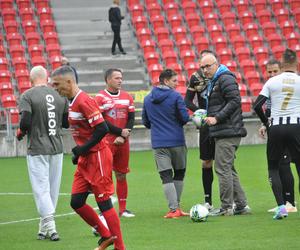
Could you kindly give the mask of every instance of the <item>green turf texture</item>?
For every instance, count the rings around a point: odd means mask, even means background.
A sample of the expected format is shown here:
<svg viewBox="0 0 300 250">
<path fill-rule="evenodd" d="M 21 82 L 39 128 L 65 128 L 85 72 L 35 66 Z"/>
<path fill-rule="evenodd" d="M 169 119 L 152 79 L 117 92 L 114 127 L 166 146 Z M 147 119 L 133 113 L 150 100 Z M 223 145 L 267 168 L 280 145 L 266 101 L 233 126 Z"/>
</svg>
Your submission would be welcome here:
<svg viewBox="0 0 300 250">
<path fill-rule="evenodd" d="M 299 212 L 290 214 L 288 218 L 280 221 L 273 221 L 272 214 L 265 212 L 276 205 L 268 181 L 264 145 L 258 146 L 241 146 L 237 154 L 236 165 L 253 214 L 245 216 L 219 217 L 209 217 L 206 223 L 194 223 L 187 217 L 176 219 L 163 219 L 168 210 L 151 151 L 131 153 L 131 172 L 128 176 L 129 188 L 128 208 L 136 214 L 136 218 L 121 218 L 122 231 L 127 250 L 188 250 L 251 249 L 266 249 L 279 250 L 300 249 L 300 217 Z M 7 250 L 23 249 L 38 250 L 54 249 L 59 250 L 70 249 L 74 250 L 93 249 L 97 246 L 97 238 L 92 235 L 90 227 L 83 222 L 78 215 L 72 215 L 56 218 L 57 229 L 61 237 L 60 242 L 40 241 L 36 240 L 38 225 L 38 220 L 2 225 L 3 222 L 16 221 L 38 217 L 32 195 L 2 195 L 9 192 L 24 193 L 32 192 L 28 177 L 25 158 L 1 158 L 0 163 L 0 249 Z M 187 212 L 195 203 L 203 203 L 203 193 L 201 181 L 201 171 L 197 148 L 188 150 L 188 163 L 184 189 L 181 206 Z M 71 163 L 70 156 L 65 156 L 61 189 L 61 193 L 69 193 L 75 168 Z M 70 196 L 60 196 L 57 209 L 57 214 L 63 214 L 73 212 L 69 205 Z M 217 177 L 215 175 L 213 191 L 214 207 L 219 205 Z M 295 192 L 297 201 L 299 200 L 298 185 L 298 178 L 292 166 L 295 178 Z M 95 208 L 95 203 L 92 196 L 87 200 Z"/>
</svg>

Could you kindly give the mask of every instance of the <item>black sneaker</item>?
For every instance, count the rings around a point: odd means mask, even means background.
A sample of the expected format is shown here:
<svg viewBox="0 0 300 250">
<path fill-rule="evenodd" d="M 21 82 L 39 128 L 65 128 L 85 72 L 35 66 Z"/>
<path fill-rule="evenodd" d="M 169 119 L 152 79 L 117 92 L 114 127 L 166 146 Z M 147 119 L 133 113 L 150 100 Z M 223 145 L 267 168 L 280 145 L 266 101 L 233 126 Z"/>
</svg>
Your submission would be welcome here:
<svg viewBox="0 0 300 250">
<path fill-rule="evenodd" d="M 41 233 L 38 233 L 37 238 L 37 240 L 44 240 L 48 237 L 47 236 Z"/>
<path fill-rule="evenodd" d="M 116 238 L 116 236 L 112 236 L 110 237 L 101 237 L 98 242 L 99 248 L 98 246 L 97 250 L 103 250 L 107 248 L 108 246 L 112 245 L 114 241 Z"/>
<path fill-rule="evenodd" d="M 117 55 L 117 53 L 116 52 L 112 52 L 112 55 Z"/>
<path fill-rule="evenodd" d="M 209 212 L 209 216 L 230 216 L 234 215 L 233 210 L 234 209 L 225 209 L 222 208 L 218 209 L 213 209 L 213 210 Z"/>
<path fill-rule="evenodd" d="M 50 240 L 53 241 L 59 241 L 60 239 L 60 238 L 57 232 L 55 232 L 50 235 Z"/>
<path fill-rule="evenodd" d="M 126 55 L 127 53 L 125 51 L 121 51 L 121 54 Z"/>
<path fill-rule="evenodd" d="M 234 209 L 234 215 L 244 215 L 251 214 L 251 210 L 249 206 L 248 205 L 242 208 L 236 207 L 238 208 Z"/>
</svg>

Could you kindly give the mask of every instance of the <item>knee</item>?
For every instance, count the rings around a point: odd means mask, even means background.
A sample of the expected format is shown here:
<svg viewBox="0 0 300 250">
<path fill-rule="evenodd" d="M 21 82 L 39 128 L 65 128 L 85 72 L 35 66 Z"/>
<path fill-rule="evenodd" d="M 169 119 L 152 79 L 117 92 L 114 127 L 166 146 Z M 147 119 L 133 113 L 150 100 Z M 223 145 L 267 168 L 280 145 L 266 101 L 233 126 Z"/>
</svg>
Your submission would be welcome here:
<svg viewBox="0 0 300 250">
<path fill-rule="evenodd" d="M 202 168 L 208 169 L 206 168 L 212 168 L 213 162 L 213 160 L 203 160 L 202 163 Z"/>
<path fill-rule="evenodd" d="M 122 181 L 126 180 L 126 174 L 125 174 L 115 171 L 115 175 L 117 180 Z"/>
<path fill-rule="evenodd" d="M 75 210 L 80 208 L 85 204 L 85 200 L 87 200 L 82 197 L 84 196 L 78 195 L 74 194 L 76 195 L 72 195 L 71 197 L 70 206 Z"/>
<path fill-rule="evenodd" d="M 108 200 L 97 202 L 99 208 L 102 213 L 111 209 L 112 207 L 113 209 L 113 206 L 110 197 Z"/>
<path fill-rule="evenodd" d="M 163 184 L 170 183 L 174 182 L 173 181 L 173 173 L 171 169 L 167 169 L 169 170 L 166 170 L 159 172 L 159 174 Z"/>
<path fill-rule="evenodd" d="M 173 179 L 178 181 L 182 181 L 184 178 L 186 169 L 177 169 L 179 170 L 175 170 L 174 173 L 174 177 Z"/>
</svg>

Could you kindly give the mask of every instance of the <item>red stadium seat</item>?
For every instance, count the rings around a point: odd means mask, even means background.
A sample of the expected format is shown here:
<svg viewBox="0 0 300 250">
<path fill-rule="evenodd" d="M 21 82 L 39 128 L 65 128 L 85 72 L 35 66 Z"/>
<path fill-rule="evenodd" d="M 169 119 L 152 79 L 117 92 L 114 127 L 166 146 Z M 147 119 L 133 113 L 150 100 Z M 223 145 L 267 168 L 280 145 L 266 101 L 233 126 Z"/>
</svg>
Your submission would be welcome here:
<svg viewBox="0 0 300 250">
<path fill-rule="evenodd" d="M 49 60 L 49 62 L 51 66 L 52 70 L 54 70 L 62 65 L 61 60 L 61 56 L 53 56 L 55 57 L 51 57 Z"/>
<path fill-rule="evenodd" d="M 237 12 L 240 13 L 241 13 L 248 10 L 249 8 L 249 2 L 246 0 L 235 0 L 234 3 L 235 7 L 237 8 Z"/>
<path fill-rule="evenodd" d="M 172 15 L 174 16 L 169 16 L 168 21 L 171 26 L 172 30 L 173 29 L 182 25 L 182 19 L 181 15 Z"/>
<path fill-rule="evenodd" d="M 240 62 L 244 60 L 250 59 L 250 57 L 251 53 L 249 48 L 247 47 L 240 47 L 236 49 L 236 55 L 238 59 Z"/>
<path fill-rule="evenodd" d="M 16 11 L 12 8 L 8 8 L 10 9 L 5 9 L 1 10 L 1 14 L 4 22 L 11 21 L 16 21 Z"/>
<path fill-rule="evenodd" d="M 260 35 L 259 34 L 258 30 L 259 31 L 258 25 L 255 23 L 249 23 L 245 25 L 244 24 L 243 28 L 248 38 L 249 37 L 256 35 Z"/>
<path fill-rule="evenodd" d="M 0 70 L 0 83 L 3 82 L 8 83 L 6 82 L 11 82 L 11 75 L 9 71 L 7 70 Z"/>
<path fill-rule="evenodd" d="M 230 38 L 231 39 L 232 39 L 237 36 L 241 34 L 241 32 L 240 25 L 236 24 L 237 23 L 234 23 L 230 24 L 226 26 L 225 27 L 226 30 Z"/>
<path fill-rule="evenodd" d="M 168 3 L 164 5 L 164 9 L 168 18 L 174 15 L 178 15 L 179 13 L 179 8 L 178 4 L 174 2 L 169 2 L 171 3 Z"/>
<path fill-rule="evenodd" d="M 19 45 L 13 45 L 15 46 L 10 46 L 9 48 L 10 54 L 12 58 L 20 57 L 24 57 L 25 55 L 25 50 L 23 46 Z"/>
<path fill-rule="evenodd" d="M 12 95 L 14 91 L 13 88 L 12 84 L 9 82 L 0 82 L 0 96 L 7 95 Z"/>
<path fill-rule="evenodd" d="M 245 79 L 248 84 L 249 87 L 253 85 L 253 84 L 260 83 L 260 74 L 256 71 L 247 71 L 249 72 L 245 73 Z"/>
<path fill-rule="evenodd" d="M 285 21 L 281 23 L 280 22 L 280 27 L 284 36 L 286 37 L 290 34 L 295 31 L 295 29 L 294 22 L 290 21 Z"/>
<path fill-rule="evenodd" d="M 29 8 L 24 8 L 19 10 L 20 16 L 23 22 L 26 21 L 34 21 L 34 13 L 32 9 L 33 8 L 27 7 Z"/>
<path fill-rule="evenodd" d="M 150 52 L 146 54 L 145 54 L 144 58 L 145 58 L 146 63 L 148 67 L 153 64 L 159 64 L 160 57 L 158 53 L 154 52 Z"/>
<path fill-rule="evenodd" d="M 184 64 L 184 65 L 190 62 L 195 62 L 196 56 L 193 50 L 184 50 L 186 51 L 182 51 L 180 54 L 180 56 Z"/>
<path fill-rule="evenodd" d="M 151 33 L 150 29 L 146 28 L 142 28 L 143 29 L 139 29 L 137 32 L 137 37 L 141 44 L 142 41 L 151 39 Z"/>
<path fill-rule="evenodd" d="M 5 30 L 7 34 L 18 33 L 18 23 L 15 21 L 5 21 L 3 22 Z"/>
<path fill-rule="evenodd" d="M 242 84 L 242 78 L 241 73 L 237 72 L 233 72 L 236 77 L 236 80 L 239 85 Z"/>
<path fill-rule="evenodd" d="M 298 24 L 299 27 L 300 25 L 300 8 L 298 8 L 293 11 L 293 12 L 295 19 L 295 20 Z"/>
<path fill-rule="evenodd" d="M 207 27 L 214 25 L 217 25 L 218 23 L 218 15 L 215 13 L 207 13 L 204 15 L 204 19 Z"/>
<path fill-rule="evenodd" d="M 231 10 L 232 5 L 231 4 L 229 1 L 216 1 L 218 8 L 222 16 L 227 12 L 230 12 Z"/>
<path fill-rule="evenodd" d="M 31 21 L 23 21 L 22 24 L 23 29 L 25 33 L 29 33 L 36 32 L 37 30 L 37 23 L 33 20 Z"/>
<path fill-rule="evenodd" d="M 284 8 L 280 8 L 282 9 L 275 9 L 274 12 L 274 16 L 276 17 L 277 21 L 279 24 L 281 23 L 289 20 L 289 10 Z"/>
<path fill-rule="evenodd" d="M 200 37 L 203 37 L 205 33 L 205 31 L 204 27 L 200 26 L 194 26 L 190 28 L 190 33 L 191 33 L 194 40 Z"/>
<path fill-rule="evenodd" d="M 242 109 L 243 113 L 251 113 L 252 111 L 252 101 L 250 97 L 246 96 L 241 98 Z"/>
<path fill-rule="evenodd" d="M 37 11 L 40 21 L 45 20 L 51 20 L 52 18 L 52 13 L 51 8 L 45 7 L 41 7 L 43 8 L 38 8 Z"/>
<path fill-rule="evenodd" d="M 141 2 L 138 0 L 128 0 L 126 1 L 129 8 L 133 5 L 138 4 Z M 149 4 L 153 2 L 156 2 L 158 0 L 147 0 L 145 1 L 147 5 L 148 4 Z"/>
<path fill-rule="evenodd" d="M 200 8 L 203 15 L 208 14 L 206 13 L 211 13 L 213 12 L 214 6 L 212 2 L 213 1 L 198 1 L 199 3 Z"/>
<path fill-rule="evenodd" d="M 237 71 L 237 65 L 235 61 L 228 61 L 223 63 L 225 64 L 223 65 L 227 66 L 230 71 L 235 72 Z"/>
<path fill-rule="evenodd" d="M 213 25 L 208 27 L 208 31 L 212 40 L 213 40 L 217 37 L 222 36 L 222 26 L 220 25 Z"/>
<path fill-rule="evenodd" d="M 182 96 L 185 96 L 186 92 L 186 83 L 187 81 L 185 76 L 181 74 L 178 74 L 177 78 L 178 80 L 178 84 L 176 88 L 176 91 L 180 92 Z M 185 88 L 182 88 L 183 86 Z M 179 88 L 180 86 L 181 88 Z"/>
<path fill-rule="evenodd" d="M 278 60 L 280 60 L 282 57 L 283 52 L 284 52 L 286 47 L 281 45 L 280 46 L 276 46 L 272 48 L 272 53 L 273 51 L 274 57 Z"/>
<path fill-rule="evenodd" d="M 254 21 L 252 12 L 248 11 L 243 11 L 245 12 L 239 13 L 239 17 L 243 25 L 245 25 L 249 23 L 253 23 Z"/>
<path fill-rule="evenodd" d="M 263 85 L 259 82 L 253 84 L 248 88 L 250 88 L 250 92 L 251 91 L 253 96 L 258 96 L 260 93 L 263 87 Z"/>
<path fill-rule="evenodd" d="M 190 13 L 195 13 L 195 11 L 197 8 L 197 6 L 195 2 L 190 1 L 186 1 L 182 3 L 182 8 L 184 11 L 185 15 L 186 15 Z"/>
<path fill-rule="evenodd" d="M 246 72 L 255 71 L 256 71 L 256 65 L 254 61 L 250 59 L 245 59 L 247 60 L 243 60 L 240 62 L 240 66 L 243 70 L 245 75 L 248 73 Z"/>
<path fill-rule="evenodd" d="M 176 64 L 177 62 L 177 53 L 173 51 L 168 51 L 164 52 L 163 50 L 162 54 L 163 60 L 164 60 L 166 65 Z"/>
<path fill-rule="evenodd" d="M 42 56 L 40 57 L 39 56 L 31 58 L 31 62 L 32 66 L 38 66 L 40 65 L 44 67 L 45 68 L 47 67 L 47 63 L 44 57 Z"/>
<path fill-rule="evenodd" d="M 26 82 L 30 81 L 30 75 L 28 70 L 27 69 L 25 70 L 16 70 L 15 75 L 16 79 L 18 83 Z"/>
<path fill-rule="evenodd" d="M 270 3 L 273 11 L 277 11 L 275 10 L 280 9 L 284 8 L 284 0 L 270 0 Z"/>
<path fill-rule="evenodd" d="M 21 95 L 23 93 L 27 90 L 31 88 L 31 82 L 29 81 L 24 81 L 26 82 L 22 82 L 18 83 L 18 89 Z"/>
<path fill-rule="evenodd" d="M 196 39 L 195 38 L 194 43 L 198 51 L 199 54 L 202 50 L 209 49 L 209 40 L 205 37 L 200 37 Z"/>
<path fill-rule="evenodd" d="M 16 1 L 18 6 L 19 10 L 27 8 L 30 8 L 31 6 L 31 1 L 29 0 L 18 0 Z"/>
<path fill-rule="evenodd" d="M 0 44 L 0 57 L 6 57 L 6 55 L 5 48 L 1 45 L 1 41 Z"/>
<path fill-rule="evenodd" d="M 152 40 L 145 40 L 141 42 L 141 47 L 143 50 L 144 55 L 150 52 L 155 52 L 156 45 L 155 41 L 151 39 Z"/>
<path fill-rule="evenodd" d="M 153 64 L 155 65 L 150 65 L 148 68 L 148 70 L 150 78 L 151 83 L 157 83 L 157 80 L 160 74 L 163 70 L 163 66 L 160 64 Z"/>
<path fill-rule="evenodd" d="M 39 34 L 36 32 L 31 32 L 33 33 L 29 33 L 25 34 L 25 38 L 28 46 L 37 45 L 40 43 L 40 38 L 41 38 Z"/>
<path fill-rule="evenodd" d="M 40 44 L 36 45 L 32 45 L 28 47 L 28 51 L 31 58 L 34 57 L 39 56 L 43 56 L 44 46 Z"/>
<path fill-rule="evenodd" d="M 240 96 L 247 96 L 247 86 L 244 84 L 239 84 L 238 88 L 239 87 Z M 239 83 L 238 80 L 237 82 Z"/>
<path fill-rule="evenodd" d="M 180 40 L 179 39 L 177 43 L 177 47 L 178 47 L 180 52 L 181 52 L 185 50 L 192 50 L 192 41 L 190 39 L 184 38 Z"/>
<path fill-rule="evenodd" d="M 253 53 L 257 61 L 258 62 L 262 60 L 265 60 L 269 58 L 269 52 L 267 47 L 256 47 L 253 51 Z"/>
<path fill-rule="evenodd" d="M 150 17 L 150 22 L 152 23 L 153 27 L 154 31 L 155 30 L 161 27 L 165 27 L 165 20 L 163 16 L 161 15 L 155 15 L 157 16 Z"/>
<path fill-rule="evenodd" d="M 25 57 L 15 57 L 17 58 L 12 58 L 12 63 L 15 70 L 15 71 L 22 70 L 27 70 L 28 66 L 27 61 Z"/>
<path fill-rule="evenodd" d="M 148 22 L 146 17 L 144 16 L 137 16 L 133 18 L 132 21 L 133 25 L 135 28 L 135 30 L 138 30 L 144 28 L 148 28 Z"/>
<path fill-rule="evenodd" d="M 232 42 L 233 45 L 235 49 L 242 47 L 245 47 L 246 45 L 246 41 L 245 37 L 241 35 L 236 35 L 238 36 L 233 37 L 231 42 Z"/>
<path fill-rule="evenodd" d="M 252 3 L 257 13 L 258 12 L 262 10 L 266 10 L 267 8 L 267 1 L 265 0 L 252 0 Z"/>
<path fill-rule="evenodd" d="M 7 111 L 10 113 L 10 120 L 13 126 L 14 125 L 19 125 L 19 112 L 18 108 L 14 107 L 15 108 L 11 108 Z"/>
<path fill-rule="evenodd" d="M 288 0 L 289 4 L 290 7 L 292 11 L 297 10 L 295 9 L 300 8 L 300 4 L 299 0 Z"/>
<path fill-rule="evenodd" d="M 276 24 L 272 22 L 267 22 L 263 24 L 262 23 L 262 28 L 265 36 L 267 37 L 271 34 L 277 33 L 276 32 Z"/>
<path fill-rule="evenodd" d="M 188 76 L 188 78 L 190 78 L 192 74 L 198 70 L 199 69 L 199 65 L 198 62 L 190 62 L 186 64 L 185 65 L 184 67 L 187 72 Z"/>
<path fill-rule="evenodd" d="M 224 23 L 225 27 L 226 27 L 232 24 L 235 24 L 237 19 L 236 13 L 232 12 L 227 12 L 222 15 L 222 19 Z"/>
<path fill-rule="evenodd" d="M 13 0 L 1 0 L 0 3 L 0 7 L 1 11 L 2 9 L 6 9 L 13 8 Z"/>
<path fill-rule="evenodd" d="M 174 50 L 174 45 L 172 40 L 168 39 L 162 39 L 164 40 L 160 40 L 158 43 L 158 45 L 161 51 L 162 52 L 170 50 Z"/>
<path fill-rule="evenodd" d="M 44 39 L 47 46 L 50 44 L 57 44 L 59 43 L 58 36 L 56 32 L 47 32 L 43 34 Z"/>
<path fill-rule="evenodd" d="M 44 33 L 49 32 L 56 32 L 56 28 L 55 23 L 53 20 L 44 20 L 40 22 L 40 25 L 41 29 Z"/>
<path fill-rule="evenodd" d="M 166 27 L 163 27 L 159 28 L 154 31 L 157 38 L 158 42 L 165 39 L 169 39 L 170 35 L 169 31 Z"/>
<path fill-rule="evenodd" d="M 269 22 L 271 21 L 272 17 L 272 15 L 270 11 L 266 9 L 262 9 L 264 10 L 259 10 L 261 11 L 257 12 L 256 16 L 258 19 L 261 25 L 264 23 Z"/>
<path fill-rule="evenodd" d="M 146 8 L 148 13 L 150 17 L 158 15 L 161 15 L 161 5 L 156 2 L 152 2 L 154 3 L 150 3 L 149 5 L 146 5 Z"/>
<path fill-rule="evenodd" d="M 174 36 L 176 41 L 182 40 L 182 39 L 186 38 L 187 34 L 186 28 L 182 26 L 179 26 L 174 28 L 173 27 L 172 32 Z"/>
<path fill-rule="evenodd" d="M 5 95 L 1 96 L 2 107 L 3 106 L 5 108 L 13 108 L 17 106 L 17 104 L 16 97 L 12 94 L 10 95 Z"/>
<path fill-rule="evenodd" d="M 264 45 L 264 42 L 263 37 L 259 36 L 260 35 L 256 35 L 248 38 L 251 45 L 253 49 L 258 48 L 256 47 L 260 47 Z"/>
<path fill-rule="evenodd" d="M 187 23 L 190 28 L 194 26 L 198 26 L 200 21 L 200 18 L 198 14 L 196 13 L 189 13 L 191 14 L 186 15 L 186 19 Z"/>
<path fill-rule="evenodd" d="M 266 65 L 268 62 L 269 61 L 265 59 L 263 60 L 258 61 L 258 66 L 260 69 L 265 79 L 267 78 L 265 77 L 266 71 Z"/>
<path fill-rule="evenodd" d="M 47 46 L 46 47 L 46 51 L 48 55 L 49 58 L 57 56 L 61 56 L 61 48 L 59 44 L 51 44 Z"/>
<path fill-rule="evenodd" d="M 50 7 L 49 2 L 51 1 L 47 0 L 34 0 L 35 5 L 37 9 L 44 8 L 48 8 Z"/>
<path fill-rule="evenodd" d="M 216 51 L 217 51 L 224 48 L 227 48 L 228 44 L 227 43 L 227 39 L 223 36 L 217 36 L 219 37 L 215 37 L 215 39 L 213 41 L 214 47 L 215 45 Z"/>
<path fill-rule="evenodd" d="M 292 47 L 298 45 L 300 42 L 300 35 L 298 33 L 294 32 L 291 33 L 286 36 L 287 43 L 288 45 L 288 47 Z"/>
<path fill-rule="evenodd" d="M 9 64 L 6 58 L 4 57 L 0 57 L 0 71 L 3 71 L 4 69 L 4 71 L 9 69 Z"/>
<path fill-rule="evenodd" d="M 18 45 L 22 45 L 22 36 L 18 33 L 10 33 L 12 34 L 7 34 L 7 36 L 6 36 L 9 46 Z"/>
<path fill-rule="evenodd" d="M 182 74 L 182 68 L 181 64 L 175 63 L 176 64 L 166 65 L 166 69 L 167 68 L 174 70 L 177 74 Z"/>
<path fill-rule="evenodd" d="M 267 38 L 267 40 L 271 48 L 273 48 L 275 46 L 282 45 L 282 36 L 278 35 L 280 34 L 274 33 L 272 34 L 270 34 Z"/>
<path fill-rule="evenodd" d="M 223 48 L 219 50 L 217 50 L 217 54 L 221 63 L 232 60 L 233 59 L 232 55 L 232 51 L 228 48 Z"/>
</svg>

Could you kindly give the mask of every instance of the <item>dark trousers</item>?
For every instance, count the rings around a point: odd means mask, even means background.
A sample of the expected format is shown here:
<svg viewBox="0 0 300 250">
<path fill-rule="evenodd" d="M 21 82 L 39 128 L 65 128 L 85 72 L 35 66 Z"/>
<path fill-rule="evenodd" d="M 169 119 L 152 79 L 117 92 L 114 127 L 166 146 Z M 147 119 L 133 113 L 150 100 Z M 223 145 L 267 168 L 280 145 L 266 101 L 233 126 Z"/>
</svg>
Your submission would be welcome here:
<svg viewBox="0 0 300 250">
<path fill-rule="evenodd" d="M 120 30 L 121 26 L 119 25 L 112 25 L 111 27 L 114 34 L 114 37 L 112 45 L 112 53 L 116 52 L 115 51 L 116 44 L 118 45 L 120 52 L 123 52 L 124 51 L 121 43 Z"/>
</svg>

